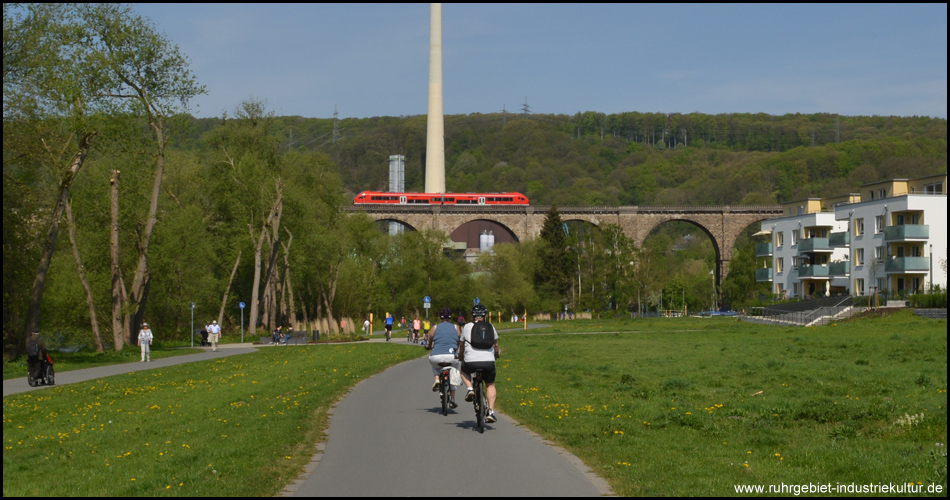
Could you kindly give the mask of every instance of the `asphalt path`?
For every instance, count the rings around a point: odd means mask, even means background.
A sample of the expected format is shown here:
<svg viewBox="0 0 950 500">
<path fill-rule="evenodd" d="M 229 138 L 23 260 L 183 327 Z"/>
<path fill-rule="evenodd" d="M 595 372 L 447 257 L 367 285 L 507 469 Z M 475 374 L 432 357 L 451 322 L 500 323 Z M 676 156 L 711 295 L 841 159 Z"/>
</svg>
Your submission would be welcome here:
<svg viewBox="0 0 950 500">
<path fill-rule="evenodd" d="M 487 424 L 483 435 L 477 431 L 473 404 L 464 402 L 462 389 L 458 394 L 459 407 L 443 417 L 439 396 L 430 390 L 434 379 L 427 356 L 402 363 L 359 383 L 332 410 L 327 440 L 301 478 L 282 493 L 287 496 L 596 496 L 612 494 L 605 481 L 597 477 L 573 455 L 544 441 L 496 409 L 497 423 Z M 405 336 L 393 338 L 392 342 L 407 343 Z M 405 349 L 418 349 L 422 347 L 406 345 Z M 499 380 L 503 380 L 504 372 L 499 370 Z"/>
</svg>

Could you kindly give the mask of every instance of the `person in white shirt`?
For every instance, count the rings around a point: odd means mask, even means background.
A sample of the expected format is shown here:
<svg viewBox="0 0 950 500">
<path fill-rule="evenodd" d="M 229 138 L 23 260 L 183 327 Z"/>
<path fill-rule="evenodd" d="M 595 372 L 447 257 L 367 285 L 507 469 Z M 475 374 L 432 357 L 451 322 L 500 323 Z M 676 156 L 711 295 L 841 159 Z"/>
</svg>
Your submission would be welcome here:
<svg viewBox="0 0 950 500">
<path fill-rule="evenodd" d="M 487 307 L 477 303 L 472 309 L 473 322 L 465 324 L 459 340 L 459 358 L 461 362 L 461 378 L 467 389 L 465 400 L 469 402 L 474 401 L 472 374 L 477 370 L 482 370 L 483 378 L 486 383 L 486 394 L 489 405 L 489 412 L 486 418 L 487 423 L 492 423 L 496 421 L 494 410 L 496 395 L 495 383 L 496 378 L 495 359 L 499 358 L 498 336 L 497 332 L 491 324 L 486 322 Z M 476 324 L 482 322 L 486 323 L 491 341 L 484 346 L 474 345 L 472 333 Z"/>
<path fill-rule="evenodd" d="M 147 323 L 143 323 L 143 327 L 138 334 L 137 342 L 141 350 L 141 358 L 140 362 L 150 362 L 150 349 L 153 339 L 153 334 Z"/>
<path fill-rule="evenodd" d="M 220 333 L 220 325 L 217 324 L 216 320 L 213 320 L 211 325 L 209 327 L 209 335 L 212 347 L 212 351 L 217 351 L 217 347 L 219 339 Z"/>
</svg>

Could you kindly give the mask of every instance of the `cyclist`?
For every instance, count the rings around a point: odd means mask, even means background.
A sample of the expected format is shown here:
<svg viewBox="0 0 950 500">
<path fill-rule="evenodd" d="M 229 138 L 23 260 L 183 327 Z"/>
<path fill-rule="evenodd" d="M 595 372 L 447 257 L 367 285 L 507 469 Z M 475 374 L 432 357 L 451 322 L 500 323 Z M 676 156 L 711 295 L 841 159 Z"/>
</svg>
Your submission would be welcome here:
<svg viewBox="0 0 950 500">
<path fill-rule="evenodd" d="M 439 390 L 439 374 L 441 370 L 439 363 L 450 362 L 454 368 L 459 369 L 459 362 L 455 353 L 458 347 L 459 339 L 455 326 L 451 322 L 452 310 L 444 307 L 440 312 L 440 322 L 426 337 L 426 347 L 431 350 L 429 357 L 435 379 L 432 389 L 434 393 Z M 450 400 L 449 404 L 452 409 L 457 407 L 455 400 L 456 387 L 452 386 L 450 392 Z"/>
<path fill-rule="evenodd" d="M 417 342 L 419 338 L 419 334 L 422 328 L 422 323 L 417 316 L 412 322 L 413 338 L 413 342 Z"/>
<path fill-rule="evenodd" d="M 497 332 L 489 322 L 487 326 L 493 337 L 492 346 L 488 348 L 477 348 L 472 345 L 472 332 L 476 323 L 485 322 L 488 311 L 484 305 L 476 304 L 472 310 L 473 322 L 465 324 L 458 343 L 459 347 L 459 356 L 461 360 L 461 375 L 467 389 L 465 401 L 470 402 L 474 400 L 474 394 L 471 374 L 480 369 L 483 373 L 483 378 L 486 383 L 486 393 L 489 405 L 489 412 L 486 418 L 487 423 L 495 423 L 494 405 L 496 397 L 496 392 L 494 383 L 496 378 L 495 359 L 499 357 L 499 348 L 497 342 L 498 337 Z"/>
<path fill-rule="evenodd" d="M 391 334 L 393 327 L 394 319 L 387 311 L 385 320 L 386 340 L 389 341 L 391 336 Z"/>
</svg>

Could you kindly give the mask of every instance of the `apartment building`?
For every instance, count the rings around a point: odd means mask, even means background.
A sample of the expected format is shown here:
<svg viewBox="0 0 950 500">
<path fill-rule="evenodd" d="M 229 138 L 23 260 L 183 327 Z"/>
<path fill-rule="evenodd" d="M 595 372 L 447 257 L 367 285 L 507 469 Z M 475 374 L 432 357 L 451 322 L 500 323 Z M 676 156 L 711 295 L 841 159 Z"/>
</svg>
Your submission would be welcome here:
<svg viewBox="0 0 950 500">
<path fill-rule="evenodd" d="M 757 237 L 762 239 L 755 248 L 763 266 L 756 270 L 756 280 L 772 282 L 772 292 L 783 297 L 811 298 L 835 294 L 867 295 L 879 291 L 910 293 L 926 291 L 933 285 L 946 290 L 947 228 L 947 173 L 914 179 L 896 179 L 867 184 L 860 187 L 860 192 L 832 198 L 798 200 L 784 204 L 784 217 L 762 221 Z"/>
</svg>

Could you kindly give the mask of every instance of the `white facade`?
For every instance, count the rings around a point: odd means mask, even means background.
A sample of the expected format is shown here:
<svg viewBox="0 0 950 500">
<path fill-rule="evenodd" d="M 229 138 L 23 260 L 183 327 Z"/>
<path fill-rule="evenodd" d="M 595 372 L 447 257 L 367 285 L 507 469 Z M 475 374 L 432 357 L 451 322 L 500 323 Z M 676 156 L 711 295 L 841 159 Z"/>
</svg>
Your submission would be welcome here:
<svg viewBox="0 0 950 500">
<path fill-rule="evenodd" d="M 905 294 L 928 291 L 932 287 L 947 288 L 947 219 L 946 174 L 915 179 L 899 179 L 863 185 L 860 193 L 835 198 L 802 200 L 785 204 L 785 216 L 761 222 L 760 236 L 769 236 L 770 243 L 757 243 L 756 256 L 772 264 L 756 270 L 757 281 L 771 281 L 773 293 L 780 297 L 795 298 L 815 298 L 832 294 L 869 295 L 876 291 Z"/>
<path fill-rule="evenodd" d="M 770 233 L 772 255 L 772 293 L 785 298 L 813 298 L 826 296 L 835 293 L 839 294 L 847 293 L 848 278 L 835 264 L 848 260 L 848 249 L 832 246 L 829 242 L 833 233 L 844 233 L 847 229 L 847 221 L 837 221 L 833 212 L 816 212 L 762 221 L 762 231 Z M 758 250 L 756 255 L 763 256 Z"/>
<path fill-rule="evenodd" d="M 868 295 L 878 291 L 888 291 L 900 293 L 924 292 L 930 289 L 931 284 L 946 290 L 947 276 L 945 264 L 947 256 L 947 195 L 906 194 L 901 196 L 891 197 L 841 206 L 836 211 L 836 217 L 849 222 L 851 259 L 850 290 L 853 295 Z"/>
</svg>

